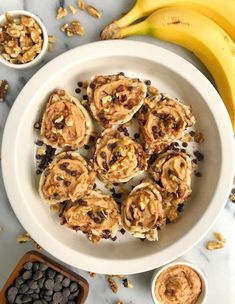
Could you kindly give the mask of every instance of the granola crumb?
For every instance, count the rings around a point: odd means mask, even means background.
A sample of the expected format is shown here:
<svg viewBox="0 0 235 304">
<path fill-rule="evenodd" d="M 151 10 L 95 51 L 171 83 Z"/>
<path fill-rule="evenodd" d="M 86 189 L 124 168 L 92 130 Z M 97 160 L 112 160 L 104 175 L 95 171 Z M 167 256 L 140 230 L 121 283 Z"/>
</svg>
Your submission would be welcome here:
<svg viewBox="0 0 235 304">
<path fill-rule="evenodd" d="M 117 293 L 118 289 L 118 285 L 117 284 L 113 279 L 111 276 L 108 276 L 107 280 L 111 289 L 114 293 Z"/>
<path fill-rule="evenodd" d="M 225 244 L 223 242 L 215 241 L 212 241 L 208 242 L 206 247 L 207 247 L 208 250 L 212 250 L 224 248 Z"/>
<path fill-rule="evenodd" d="M 5 80 L 0 80 L 0 102 L 4 101 L 8 91 L 9 86 L 7 81 Z"/>
<path fill-rule="evenodd" d="M 80 10 L 85 10 L 85 4 L 84 0 L 77 0 L 77 4 Z"/>
<path fill-rule="evenodd" d="M 72 14 L 76 14 L 77 10 L 73 5 L 69 5 L 69 8 Z"/>
<path fill-rule="evenodd" d="M 93 17 L 95 18 L 99 18 L 97 19 L 101 18 L 102 14 L 102 11 L 101 11 L 97 9 L 93 6 L 89 5 L 86 5 L 88 6 L 85 6 L 85 8 L 88 14 Z"/>
<path fill-rule="evenodd" d="M 68 12 L 66 8 L 60 7 L 59 7 L 57 11 L 57 14 L 56 19 L 58 20 L 63 18 L 68 15 Z"/>
<path fill-rule="evenodd" d="M 222 234 L 218 232 L 214 232 L 214 235 L 215 237 L 219 242 L 226 243 L 226 240 Z"/>
<path fill-rule="evenodd" d="M 92 278 L 96 276 L 96 273 L 92 272 L 89 272 L 89 276 Z"/>
<path fill-rule="evenodd" d="M 132 288 L 135 286 L 126 278 L 124 279 L 123 280 L 123 286 L 126 288 Z"/>
</svg>

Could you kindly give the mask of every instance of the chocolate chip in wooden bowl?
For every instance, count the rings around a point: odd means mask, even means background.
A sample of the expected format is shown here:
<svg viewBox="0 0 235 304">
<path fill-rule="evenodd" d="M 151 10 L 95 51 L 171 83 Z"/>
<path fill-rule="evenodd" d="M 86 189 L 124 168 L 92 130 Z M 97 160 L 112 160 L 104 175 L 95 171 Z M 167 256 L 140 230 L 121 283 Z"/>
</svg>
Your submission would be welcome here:
<svg viewBox="0 0 235 304">
<path fill-rule="evenodd" d="M 14 304 L 23 303 L 43 304 L 52 303 L 67 303 L 65 304 L 74 303 L 78 304 L 80 303 L 84 303 L 88 292 L 88 285 L 86 281 L 78 275 L 64 268 L 60 265 L 56 263 L 36 252 L 29 252 L 20 260 L 17 266 L 0 293 L 0 304 L 10 303 Z M 35 273 L 39 272 L 43 274 L 42 278 L 40 279 L 35 278 Z M 25 275 L 25 273 L 30 273 L 30 275 Z"/>
</svg>

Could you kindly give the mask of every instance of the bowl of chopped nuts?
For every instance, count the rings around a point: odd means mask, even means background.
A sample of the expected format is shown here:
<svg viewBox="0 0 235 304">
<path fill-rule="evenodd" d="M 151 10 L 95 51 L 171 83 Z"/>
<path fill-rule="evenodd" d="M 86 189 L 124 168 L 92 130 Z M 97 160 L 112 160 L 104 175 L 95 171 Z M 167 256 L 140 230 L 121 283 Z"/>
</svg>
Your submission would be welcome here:
<svg viewBox="0 0 235 304">
<path fill-rule="evenodd" d="M 17 69 L 27 68 L 32 66 L 40 62 L 46 53 L 48 48 L 48 37 L 46 29 L 41 20 L 35 15 L 27 11 L 23 10 L 14 10 L 6 13 L 0 16 L 0 62 L 10 67 Z"/>
</svg>

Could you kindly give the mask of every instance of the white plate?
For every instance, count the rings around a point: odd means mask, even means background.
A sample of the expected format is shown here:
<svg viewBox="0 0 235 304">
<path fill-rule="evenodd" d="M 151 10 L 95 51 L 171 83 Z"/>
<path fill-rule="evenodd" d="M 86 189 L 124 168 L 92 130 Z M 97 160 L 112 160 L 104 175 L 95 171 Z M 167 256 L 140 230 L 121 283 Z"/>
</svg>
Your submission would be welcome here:
<svg viewBox="0 0 235 304">
<path fill-rule="evenodd" d="M 227 112 L 217 92 L 207 79 L 193 66 L 178 56 L 164 49 L 148 44 L 124 40 L 126 41 L 110 41 L 94 43 L 76 48 L 56 58 L 41 69 L 27 84 L 17 98 L 8 118 L 4 133 L 2 153 L 2 165 L 4 181 L 8 196 L 15 213 L 24 227 L 35 240 L 46 250 L 56 257 L 73 266 L 86 270 L 101 273 L 117 273 L 126 274 L 146 271 L 160 266 L 178 257 L 188 250 L 200 240 L 215 220 L 225 203 L 232 185 L 234 170 L 234 150 L 233 133 Z M 48 206 L 41 201 L 35 183 L 35 173 L 33 144 L 35 140 L 33 125 L 39 118 L 46 101 L 48 94 L 56 88 L 61 87 L 73 92 L 79 79 L 88 79 L 91 75 L 116 73 L 122 71 L 127 72 L 143 79 L 150 79 L 160 90 L 183 100 L 188 104 L 192 105 L 200 130 L 204 133 L 205 141 L 200 148 L 206 158 L 199 168 L 204 176 L 193 180 L 193 194 L 184 212 L 177 223 L 168 225 L 160 235 L 160 242 L 141 241 L 132 237 L 119 235 L 117 242 L 103 241 L 97 245 L 92 244 L 82 235 L 59 225 L 58 220 L 49 210 Z"/>
</svg>

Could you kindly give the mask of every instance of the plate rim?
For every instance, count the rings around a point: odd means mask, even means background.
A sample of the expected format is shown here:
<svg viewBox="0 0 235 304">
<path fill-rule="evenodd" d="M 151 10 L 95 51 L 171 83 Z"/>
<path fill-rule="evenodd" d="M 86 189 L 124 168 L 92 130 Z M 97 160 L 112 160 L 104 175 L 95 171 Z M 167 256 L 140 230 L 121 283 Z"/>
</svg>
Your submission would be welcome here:
<svg viewBox="0 0 235 304">
<path fill-rule="evenodd" d="M 58 259 L 72 266 L 88 271 L 110 274 L 117 273 L 130 274 L 143 272 L 159 267 L 176 259 L 188 251 L 199 242 L 215 222 L 222 210 L 227 200 L 233 181 L 235 164 L 234 157 L 235 151 L 234 146 L 232 126 L 226 109 L 217 91 L 209 81 L 199 70 L 186 60 L 172 52 L 163 48 L 149 43 L 129 40 L 111 40 L 94 42 L 74 48 L 58 56 L 38 70 L 34 75 L 26 84 L 17 97 L 10 111 L 5 125 L 2 142 L 2 166 L 3 180 L 8 197 L 15 214 L 25 229 L 45 250 Z M 15 167 L 13 166 L 14 154 L 14 143 L 17 137 L 17 132 L 12 134 L 12 130 L 15 130 L 17 118 L 22 110 L 21 103 L 26 99 L 31 89 L 43 81 L 39 79 L 45 79 L 45 75 L 51 75 L 51 69 L 53 72 L 55 66 L 59 69 L 71 63 L 73 57 L 81 58 L 80 60 L 86 60 L 108 56 L 131 56 L 154 61 L 166 65 L 186 80 L 199 92 L 205 96 L 205 100 L 216 121 L 221 143 L 222 159 L 220 175 L 226 177 L 226 184 L 220 176 L 218 181 L 217 188 L 205 213 L 207 217 L 203 216 L 197 224 L 193 227 L 179 240 L 162 251 L 161 254 L 164 258 L 157 257 L 159 253 L 152 254 L 147 256 L 124 260 L 125 259 L 103 259 L 100 257 L 92 257 L 81 253 L 71 248 L 56 240 L 46 231 L 46 238 L 43 233 L 38 234 L 39 222 L 32 225 L 32 221 L 27 221 L 27 216 L 21 212 L 20 205 L 20 198 L 16 202 L 15 198 L 20 196 L 21 190 L 12 186 L 17 185 L 16 178 L 14 177 Z M 209 103 L 209 99 L 213 104 L 213 108 Z M 174 63 L 172 67 L 168 65 Z M 179 245 L 178 249 L 174 248 Z M 11 149 L 7 149 L 10 145 Z M 230 149 L 226 149 L 229 145 Z M 66 247 L 66 255 L 64 252 Z M 151 54 L 150 59 L 148 54 Z"/>
</svg>

